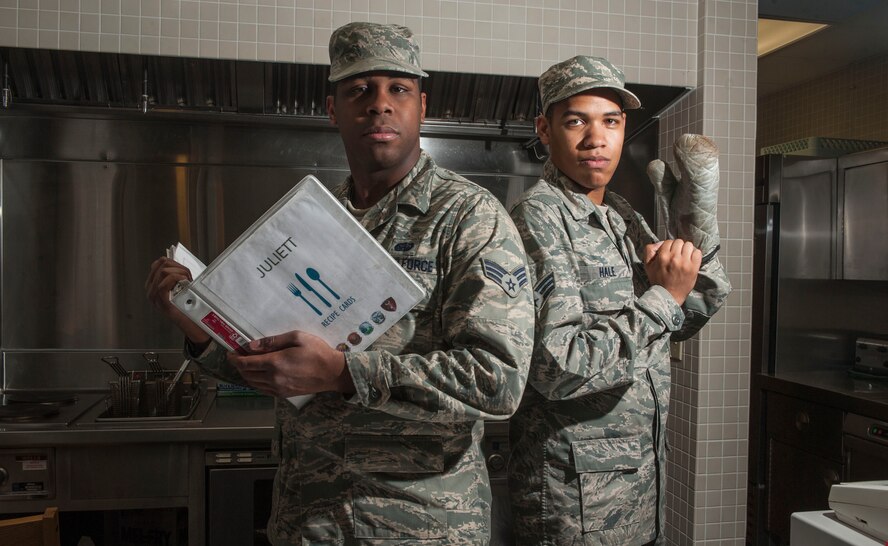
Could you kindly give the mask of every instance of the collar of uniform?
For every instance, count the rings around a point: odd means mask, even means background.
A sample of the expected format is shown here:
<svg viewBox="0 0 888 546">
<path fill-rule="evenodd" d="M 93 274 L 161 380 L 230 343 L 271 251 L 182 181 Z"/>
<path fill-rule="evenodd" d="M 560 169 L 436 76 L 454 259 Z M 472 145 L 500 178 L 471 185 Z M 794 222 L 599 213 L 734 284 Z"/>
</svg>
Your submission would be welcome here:
<svg viewBox="0 0 888 546">
<path fill-rule="evenodd" d="M 398 205 L 406 205 L 414 207 L 424 214 L 429 210 L 430 206 L 432 187 L 432 177 L 426 174 L 433 172 L 436 166 L 432 158 L 425 150 L 421 150 L 420 156 L 416 164 L 398 185 L 394 192 L 392 201 Z M 393 215 L 394 209 L 388 212 Z"/>
<path fill-rule="evenodd" d="M 563 173 L 548 159 L 544 165 L 543 172 L 544 179 L 551 184 L 560 189 L 561 198 L 574 220 L 581 220 L 586 219 L 591 215 L 600 215 L 600 212 L 588 197 L 586 189 L 575 182 Z"/>
<path fill-rule="evenodd" d="M 584 220 L 593 215 L 603 225 L 609 220 L 613 226 L 616 222 L 616 229 L 620 230 L 624 229 L 625 222 L 634 212 L 630 204 L 622 197 L 610 190 L 606 190 L 602 204 L 607 205 L 607 218 L 603 217 L 602 211 L 588 198 L 587 190 L 575 182 L 558 169 L 549 159 L 545 163 L 543 171 L 545 180 L 560 189 L 561 198 L 574 220 Z"/>
<path fill-rule="evenodd" d="M 423 176 L 426 172 L 434 169 L 435 165 L 429 154 L 422 149 L 420 155 L 415 165 L 395 187 L 385 195 L 364 214 L 365 226 L 369 231 L 395 214 L 399 205 L 413 206 L 423 213 L 427 212 L 429 208 L 431 191 L 431 176 Z M 351 174 L 335 193 L 336 197 L 342 201 L 350 198 L 354 182 Z"/>
<path fill-rule="evenodd" d="M 604 199 L 604 204 L 608 206 L 608 214 L 611 222 L 617 224 L 617 229 L 621 230 L 625 229 L 625 224 L 631 218 L 635 216 L 635 211 L 628 202 L 620 195 L 612 191 L 606 191 Z"/>
</svg>

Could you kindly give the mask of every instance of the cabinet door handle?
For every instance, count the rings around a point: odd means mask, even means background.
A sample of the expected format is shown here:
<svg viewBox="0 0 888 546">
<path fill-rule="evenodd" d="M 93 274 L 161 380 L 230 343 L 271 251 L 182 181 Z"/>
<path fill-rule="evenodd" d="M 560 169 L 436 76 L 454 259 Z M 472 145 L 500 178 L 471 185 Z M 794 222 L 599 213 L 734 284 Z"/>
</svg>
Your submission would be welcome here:
<svg viewBox="0 0 888 546">
<path fill-rule="evenodd" d="M 795 422 L 795 426 L 797 430 L 802 431 L 807 428 L 810 423 L 810 417 L 806 411 L 800 410 L 796 415 Z"/>
</svg>

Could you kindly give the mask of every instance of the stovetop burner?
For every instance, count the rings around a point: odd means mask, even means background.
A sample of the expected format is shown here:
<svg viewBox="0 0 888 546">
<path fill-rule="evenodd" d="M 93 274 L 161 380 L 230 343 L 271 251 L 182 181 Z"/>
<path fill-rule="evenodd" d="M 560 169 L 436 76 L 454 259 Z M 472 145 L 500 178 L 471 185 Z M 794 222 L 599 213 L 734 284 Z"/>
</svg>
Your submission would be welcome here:
<svg viewBox="0 0 888 546">
<path fill-rule="evenodd" d="M 55 415 L 60 413 L 58 404 L 28 403 L 16 403 L 8 405 L 0 405 L 0 422 L 11 421 L 18 421 L 18 422 L 44 418 Z"/>
<path fill-rule="evenodd" d="M 74 404 L 78 399 L 77 393 L 61 392 L 19 392 L 17 393 L 8 393 L 2 396 L 0 403 L 3 406 L 16 406 L 22 404 L 42 404 L 69 405 Z"/>
<path fill-rule="evenodd" d="M 3 394 L 0 398 L 0 429 L 55 428 L 67 426 L 106 396 L 102 394 L 88 394 L 64 392 L 16 392 Z"/>
</svg>

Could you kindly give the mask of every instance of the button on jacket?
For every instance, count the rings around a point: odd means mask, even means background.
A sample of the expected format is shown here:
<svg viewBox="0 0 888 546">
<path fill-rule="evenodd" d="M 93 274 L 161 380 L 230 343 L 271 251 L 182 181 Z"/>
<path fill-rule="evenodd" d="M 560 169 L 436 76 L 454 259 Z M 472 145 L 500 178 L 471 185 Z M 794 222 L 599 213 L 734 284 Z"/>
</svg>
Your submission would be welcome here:
<svg viewBox="0 0 888 546">
<path fill-rule="evenodd" d="M 281 400 L 277 405 L 277 443 L 282 462 L 275 481 L 273 513 L 268 527 L 274 544 L 379 544 L 486 544 L 489 539 L 491 493 L 481 447 L 484 419 L 506 419 L 515 411 L 521 398 L 532 350 L 533 304 L 525 269 L 525 256 L 516 228 L 500 203 L 487 191 L 448 170 L 438 167 L 425 152 L 404 180 L 363 215 L 360 221 L 385 249 L 425 288 L 427 297 L 364 352 L 345 354 L 357 394 L 318 393 L 301 411 Z M 225 351 L 217 348 L 202 361 L 214 374 L 237 380 L 236 372 L 225 364 Z M 346 203 L 352 183 L 350 179 L 333 193 Z"/>
<path fill-rule="evenodd" d="M 585 191 L 547 162 L 543 179 L 526 192 L 511 211 L 530 259 L 537 316 L 536 344 L 524 400 L 511 422 L 510 481 L 516 536 L 521 544 L 574 544 L 613 545 L 644 544 L 662 533 L 665 474 L 665 417 L 669 402 L 670 376 L 669 339 L 683 339 L 698 331 L 722 304 L 730 291 L 729 281 L 716 257 L 701 268 L 695 287 L 681 308 L 663 287 L 649 285 L 642 260 L 645 245 L 658 240 L 640 215 L 622 198 L 609 190 L 600 209 L 587 198 Z"/>
</svg>

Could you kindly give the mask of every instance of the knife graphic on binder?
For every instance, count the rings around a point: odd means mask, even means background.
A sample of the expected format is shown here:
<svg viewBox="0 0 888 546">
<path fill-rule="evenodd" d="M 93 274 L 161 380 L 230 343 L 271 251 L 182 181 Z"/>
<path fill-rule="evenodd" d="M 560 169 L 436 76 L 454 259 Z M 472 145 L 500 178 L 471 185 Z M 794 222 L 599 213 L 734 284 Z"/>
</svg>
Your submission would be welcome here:
<svg viewBox="0 0 888 546">
<path fill-rule="evenodd" d="M 325 305 L 329 308 L 332 305 L 305 280 L 297 273 L 295 273 L 295 276 L 300 283 L 309 291 L 316 295 L 324 305 Z"/>
</svg>

